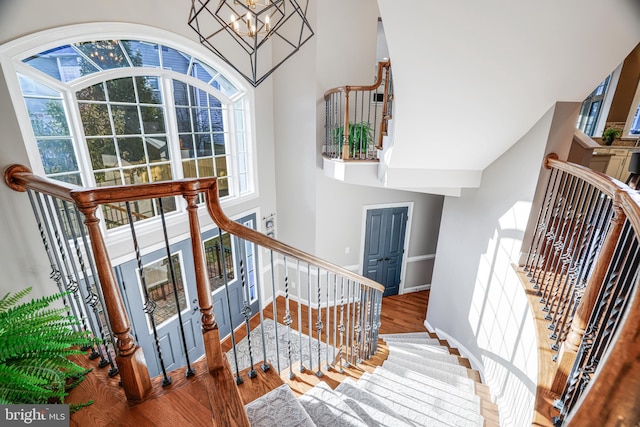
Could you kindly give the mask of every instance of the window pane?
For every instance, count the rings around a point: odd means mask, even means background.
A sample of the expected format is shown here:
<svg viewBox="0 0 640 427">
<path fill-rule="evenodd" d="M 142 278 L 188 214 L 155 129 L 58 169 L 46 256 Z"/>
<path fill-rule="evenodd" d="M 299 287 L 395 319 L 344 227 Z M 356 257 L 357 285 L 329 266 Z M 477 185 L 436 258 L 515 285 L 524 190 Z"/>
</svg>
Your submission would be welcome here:
<svg viewBox="0 0 640 427">
<path fill-rule="evenodd" d="M 138 41 L 122 41 L 122 44 L 127 52 L 134 66 L 138 67 L 159 68 L 160 64 L 158 45 L 153 43 Z"/>
<path fill-rule="evenodd" d="M 93 170 L 117 167 L 118 165 L 116 150 L 114 141 L 110 138 L 98 138 L 94 139 L 87 139 L 87 144 Z"/>
<path fill-rule="evenodd" d="M 49 97 L 61 98 L 60 92 L 32 79 L 28 77 L 18 73 L 18 77 L 21 89 L 24 96 L 28 96 Z"/>
<path fill-rule="evenodd" d="M 133 83 L 133 78 L 129 77 L 124 78 L 116 79 L 106 82 L 109 99 L 110 102 L 122 102 L 135 103 L 136 101 Z"/>
<path fill-rule="evenodd" d="M 161 161 L 166 161 L 170 159 L 166 137 L 146 137 L 145 139 L 147 147 L 147 152 L 149 159 L 150 163 Z"/>
<path fill-rule="evenodd" d="M 194 158 L 194 154 L 193 141 L 192 136 L 188 134 L 181 134 L 179 137 L 179 142 L 181 150 L 181 158 L 185 159 L 190 158 Z"/>
<path fill-rule="evenodd" d="M 126 204 L 122 202 L 117 203 L 113 203 L 107 204 L 102 205 L 102 209 L 103 215 L 107 228 L 110 229 L 125 225 L 129 223 L 126 208 Z M 133 214 L 134 222 L 138 218 Z"/>
<path fill-rule="evenodd" d="M 224 134 L 220 133 L 214 133 L 213 135 L 214 149 L 214 154 L 216 155 L 225 154 L 226 152 L 225 145 L 225 141 Z"/>
<path fill-rule="evenodd" d="M 23 60 L 23 62 L 48 75 L 62 82 L 68 82 L 82 76 L 94 73 L 99 70 L 95 66 L 87 61 L 70 45 L 64 45 L 43 52 Z"/>
<path fill-rule="evenodd" d="M 34 98 L 25 98 L 26 103 L 33 130 L 36 137 L 41 136 L 69 136 L 69 131 L 65 111 L 61 100 Z"/>
<path fill-rule="evenodd" d="M 223 121 L 222 110 L 220 109 L 212 109 L 210 110 L 209 110 L 211 122 L 211 130 L 215 132 L 220 132 L 224 131 L 224 125 Z"/>
<path fill-rule="evenodd" d="M 76 92 L 76 96 L 78 100 L 101 101 L 106 101 L 104 86 L 103 82 L 95 85 L 84 88 Z"/>
<path fill-rule="evenodd" d="M 170 164 L 162 164 L 158 165 L 154 165 L 150 167 L 152 180 L 153 182 L 168 181 L 173 179 L 172 174 L 171 168 Z"/>
<path fill-rule="evenodd" d="M 194 62 L 190 75 L 208 84 L 217 73 L 216 71 L 198 62 Z"/>
<path fill-rule="evenodd" d="M 148 297 L 156 303 L 154 314 L 154 319 L 159 328 L 165 321 L 170 319 L 178 313 L 176 302 L 176 298 L 182 311 L 189 308 L 186 301 L 185 292 L 182 276 L 182 271 L 179 256 L 176 254 L 171 257 L 171 265 L 166 257 L 161 260 L 154 262 L 143 267 L 142 276 L 145 279 L 140 281 L 146 285 Z M 175 277 L 175 283 L 171 280 Z"/>
<path fill-rule="evenodd" d="M 189 101 L 188 97 L 187 86 L 185 83 L 175 80 L 173 80 L 174 96 L 174 101 L 175 105 L 182 105 L 184 106 L 189 105 Z"/>
<path fill-rule="evenodd" d="M 143 122 L 144 128 L 144 132 L 148 134 L 151 133 L 164 133 L 165 131 L 164 111 L 162 107 L 150 107 L 140 106 Z"/>
<path fill-rule="evenodd" d="M 117 40 L 100 40 L 102 41 L 89 42 L 85 42 L 74 44 L 75 47 L 86 55 L 99 67 L 103 70 L 116 68 L 129 67 L 130 65 Z"/>
<path fill-rule="evenodd" d="M 164 69 L 176 71 L 185 74 L 187 74 L 191 60 L 191 56 L 179 51 L 169 47 L 163 46 L 161 54 L 162 56 L 162 64 Z"/>
<path fill-rule="evenodd" d="M 201 177 L 208 177 L 215 176 L 215 173 L 213 165 L 213 159 L 209 158 L 204 158 L 206 159 L 198 159 L 197 163 L 198 167 L 199 175 Z"/>
<path fill-rule="evenodd" d="M 190 109 L 186 108 L 176 107 L 176 111 L 178 130 L 180 132 L 193 132 L 191 124 Z"/>
<path fill-rule="evenodd" d="M 235 276 L 234 271 L 231 237 L 227 232 L 222 235 L 222 245 L 218 236 L 204 242 L 207 271 L 213 291 L 225 285 L 224 273 L 226 273 L 227 282 L 233 280 Z"/>
<path fill-rule="evenodd" d="M 50 176 L 50 178 L 63 182 L 76 185 L 79 186 L 83 186 L 80 174 L 78 173 L 74 173 L 72 174 L 56 175 Z"/>
<path fill-rule="evenodd" d="M 110 170 L 112 171 L 96 172 L 94 174 L 95 179 L 97 187 L 111 186 L 115 186 L 122 185 L 121 175 L 119 170 Z"/>
<path fill-rule="evenodd" d="M 140 103 L 153 104 L 162 104 L 162 98 L 159 81 L 158 77 L 146 76 L 141 77 L 136 77 L 136 82 L 138 93 Z"/>
<path fill-rule="evenodd" d="M 42 163 L 46 174 L 53 174 L 65 172 L 73 172 L 78 171 L 78 167 L 75 155 L 73 144 L 71 139 L 47 139 L 43 140 L 37 140 L 37 143 L 41 158 Z"/>
<path fill-rule="evenodd" d="M 79 103 L 79 109 L 84 130 L 85 136 L 97 136 L 112 135 L 113 133 L 111 126 L 110 117 L 107 105 L 103 104 L 97 104 Z"/>
<path fill-rule="evenodd" d="M 124 184 L 127 185 L 144 183 L 148 183 L 149 181 L 148 171 L 146 167 L 140 167 L 138 168 L 129 168 L 123 170 L 124 180 Z"/>
<path fill-rule="evenodd" d="M 217 176 L 219 177 L 223 177 L 228 175 L 227 162 L 227 158 L 225 157 L 216 157 L 215 159 Z"/>
<path fill-rule="evenodd" d="M 115 106 L 111 106 L 115 129 L 117 135 L 130 134 L 137 134 L 141 133 L 139 116 L 138 113 L 138 108 L 135 106 Z"/>
<path fill-rule="evenodd" d="M 194 123 L 194 128 L 196 132 L 209 132 L 211 128 L 210 127 L 208 110 L 201 108 L 194 108 L 192 112 L 192 116 Z"/>
<path fill-rule="evenodd" d="M 123 166 L 130 165 L 141 164 L 146 163 L 146 158 L 142 138 L 138 137 L 131 138 L 118 138 L 118 145 L 121 159 L 122 159 Z"/>
<path fill-rule="evenodd" d="M 188 161 L 183 161 L 182 164 L 183 172 L 183 176 L 186 178 L 198 178 L 196 164 L 195 160 L 190 160 Z"/>
<path fill-rule="evenodd" d="M 219 197 L 221 198 L 229 195 L 230 194 L 229 189 L 229 183 L 227 178 L 218 178 L 218 189 Z"/>
<path fill-rule="evenodd" d="M 216 88 L 220 90 L 225 95 L 230 97 L 238 93 L 238 89 L 229 82 L 224 76 L 220 75 L 218 75 L 215 80 L 218 84 Z"/>
<path fill-rule="evenodd" d="M 201 157 L 212 156 L 212 149 L 210 139 L 210 134 L 201 134 L 199 135 L 195 135 L 197 157 Z"/>
</svg>

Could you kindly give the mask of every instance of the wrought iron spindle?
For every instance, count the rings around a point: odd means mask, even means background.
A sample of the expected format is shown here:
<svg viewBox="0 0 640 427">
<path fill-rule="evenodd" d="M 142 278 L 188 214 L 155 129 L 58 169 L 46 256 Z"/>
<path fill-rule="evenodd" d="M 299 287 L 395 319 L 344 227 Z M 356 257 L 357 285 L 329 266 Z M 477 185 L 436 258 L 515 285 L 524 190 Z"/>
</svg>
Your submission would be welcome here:
<svg viewBox="0 0 640 427">
<path fill-rule="evenodd" d="M 130 202 L 127 201 L 125 204 L 127 216 L 129 224 L 137 265 L 139 277 L 143 291 L 144 300 L 143 311 L 146 313 L 152 328 L 152 332 L 154 339 L 154 345 L 162 373 L 163 378 L 162 383 L 163 388 L 172 383 L 172 378 L 167 373 L 157 331 L 157 325 L 155 319 L 156 302 L 149 296 L 146 280 L 146 276 L 136 232 Z"/>
<path fill-rule="evenodd" d="M 227 310 L 227 312 L 230 328 L 231 333 L 230 334 L 231 338 L 235 369 L 235 380 L 237 385 L 242 384 L 243 380 L 240 374 L 238 358 L 236 346 L 236 341 L 235 332 L 231 310 Z M 224 281 L 224 285 L 227 307 L 231 307 L 230 294 L 229 290 L 228 277 L 226 269 L 226 262 L 222 262 L 222 270 Z M 222 235 L 222 230 L 218 227 L 218 239 L 222 248 L 224 247 Z"/>
<path fill-rule="evenodd" d="M 325 334 L 325 342 L 326 340 L 325 347 L 326 351 L 325 358 L 326 356 L 325 365 L 327 371 L 331 370 L 330 369 L 329 353 L 329 341 L 330 325 L 331 327 L 330 320 L 329 293 L 330 273 L 331 272 L 327 271 L 326 278 L 327 285 L 326 302 L 326 312 L 325 317 L 326 321 Z"/>
<path fill-rule="evenodd" d="M 333 291 L 333 302 L 332 306 L 333 310 L 333 336 L 332 355 L 332 359 L 331 366 L 335 368 L 336 357 L 337 335 L 338 326 L 337 317 L 337 274 L 334 274 Z"/>
<path fill-rule="evenodd" d="M 337 328 L 339 332 L 340 338 L 337 357 L 339 361 L 339 372 L 342 373 L 344 372 L 343 367 L 343 348 L 345 331 L 344 316 L 344 304 L 345 306 L 344 297 L 344 277 L 341 278 L 340 291 L 341 295 L 340 300 L 340 322 Z"/>
<path fill-rule="evenodd" d="M 321 276 L 320 267 L 317 267 L 317 320 L 315 325 L 317 332 L 317 342 L 318 348 L 317 352 L 318 364 L 318 369 L 315 376 L 321 377 L 323 374 L 321 368 L 321 341 L 322 331 L 324 327 L 324 324 L 322 320 L 321 294 Z"/>
<path fill-rule="evenodd" d="M 313 329 L 312 324 L 312 314 L 311 291 L 311 265 L 307 263 L 307 288 L 308 310 L 308 337 L 309 359 L 309 370 L 313 372 L 313 363 L 312 340 L 312 333 Z"/>
<path fill-rule="evenodd" d="M 261 366 L 262 372 L 266 372 L 271 368 L 267 362 L 267 358 L 266 343 L 264 327 L 264 314 L 263 310 L 262 305 L 261 291 L 260 290 L 261 286 L 256 285 L 256 295 L 258 302 L 258 308 L 260 319 L 260 328 L 262 343 L 263 361 Z M 272 270 L 274 265 L 271 265 Z"/>
<path fill-rule="evenodd" d="M 361 286 L 358 282 L 354 291 L 354 295 L 355 305 L 353 313 L 354 317 L 354 332 L 353 349 L 353 353 L 352 357 L 355 365 L 356 364 L 361 362 L 359 355 L 359 344 L 361 339 L 361 335 L 362 329 L 360 321 L 361 311 L 361 300 L 360 302 L 361 294 Z"/>
<path fill-rule="evenodd" d="M 298 323 L 299 347 L 299 371 L 304 372 L 306 368 L 303 363 L 303 345 L 302 341 L 303 333 L 302 325 L 301 292 L 302 285 L 301 281 L 300 266 L 300 261 L 298 260 L 296 261 L 297 281 L 298 284 L 297 289 L 297 301 Z"/>
<path fill-rule="evenodd" d="M 273 255 L 273 251 L 270 251 L 271 259 L 271 267 L 272 265 L 271 274 L 272 296 L 273 314 L 275 334 L 275 339 L 276 355 L 275 353 L 276 360 L 276 364 L 278 375 L 281 373 L 280 358 L 279 344 L 278 325 L 277 319 L 278 319 L 276 299 L 275 273 Z M 284 267 L 286 271 L 286 264 Z"/>
<path fill-rule="evenodd" d="M 158 198 L 158 203 L 162 225 L 166 251 L 168 260 L 169 269 L 173 291 L 175 296 L 175 300 L 182 344 L 185 356 L 187 369 L 186 369 L 185 374 L 187 378 L 196 374 L 190 362 L 189 349 L 186 340 L 186 336 L 184 328 L 184 324 L 182 318 L 181 307 L 178 295 L 178 289 L 174 265 L 169 243 L 168 233 L 163 205 L 162 198 Z"/>
<path fill-rule="evenodd" d="M 79 306 L 78 285 L 69 267 L 66 252 L 60 230 L 63 226 L 57 222 L 55 218 L 59 218 L 59 212 L 54 216 L 52 205 L 56 205 L 54 198 L 48 195 L 44 197 L 44 202 L 48 215 L 48 228 L 53 230 L 57 249 L 54 253 L 56 258 L 64 289 L 72 295 L 72 298 L 68 300 L 68 307 L 76 318 L 80 319 L 82 317 L 81 310 Z M 74 325 L 73 329 L 79 330 L 79 326 Z"/>
<path fill-rule="evenodd" d="M 289 291 L 289 284 L 288 271 L 287 260 L 286 255 L 283 259 L 285 274 L 284 280 L 285 290 L 285 314 L 283 317 L 283 322 L 287 329 L 286 331 L 287 335 L 287 351 L 289 366 L 289 378 L 291 379 L 295 378 L 295 373 L 294 375 L 293 368 L 291 342 L 291 325 L 293 322 L 290 310 Z"/>
<path fill-rule="evenodd" d="M 352 364 L 349 356 L 351 348 L 351 318 L 350 313 L 352 305 L 352 301 L 351 297 L 352 293 L 352 287 L 353 283 L 349 279 L 347 282 L 347 301 L 346 324 L 346 339 L 344 349 L 345 347 L 345 366 L 348 367 Z"/>
<path fill-rule="evenodd" d="M 525 263 L 524 271 L 526 271 L 528 277 L 532 277 L 532 267 L 538 264 L 534 261 L 539 253 L 540 244 L 542 239 L 541 238 L 544 234 L 546 220 L 553 195 L 553 193 L 549 190 L 555 186 L 552 183 L 554 183 L 558 173 L 558 169 L 552 169 L 550 178 L 547 182 L 543 199 L 545 201 L 539 212 L 531 242 Z"/>
<path fill-rule="evenodd" d="M 257 373 L 254 368 L 254 363 L 252 349 L 252 344 L 250 320 L 252 313 L 250 302 L 251 299 L 249 294 L 249 290 L 246 281 L 245 264 L 246 252 L 245 247 L 246 241 L 239 239 L 241 255 L 239 262 L 241 286 L 243 297 L 243 306 L 241 312 L 244 318 L 247 337 L 246 335 L 249 359 L 250 363 L 250 368 L 248 372 L 248 377 L 253 378 L 257 377 Z"/>
</svg>

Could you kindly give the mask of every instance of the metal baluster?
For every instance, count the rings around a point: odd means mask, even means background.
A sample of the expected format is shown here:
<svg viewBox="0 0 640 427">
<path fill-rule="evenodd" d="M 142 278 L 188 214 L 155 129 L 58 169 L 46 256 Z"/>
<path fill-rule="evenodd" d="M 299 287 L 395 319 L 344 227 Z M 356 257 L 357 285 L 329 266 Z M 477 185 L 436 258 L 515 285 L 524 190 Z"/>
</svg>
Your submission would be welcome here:
<svg viewBox="0 0 640 427">
<path fill-rule="evenodd" d="M 68 234 L 64 232 L 66 228 L 62 227 L 63 234 L 65 235 L 65 240 L 67 251 L 71 257 L 73 253 L 68 239 L 73 239 L 79 263 L 86 283 L 87 278 L 82 255 L 78 243 L 77 238 L 68 206 L 66 201 L 60 200 L 68 226 Z M 96 329 L 92 318 L 84 307 L 80 309 L 83 314 L 82 323 L 84 331 L 90 330 L 93 335 L 96 336 Z M 110 363 L 105 359 L 101 346 L 97 345 L 97 352 L 95 346 L 91 346 L 81 349 L 84 351 L 91 349 L 91 356 L 102 358 L 98 365 L 102 367 L 106 366 Z M 74 276 L 76 278 L 75 285 L 74 297 L 77 301 L 79 307 L 81 306 L 80 299 L 81 295 L 79 283 L 80 277 L 75 262 L 71 260 L 71 264 Z M 62 212 L 58 209 L 57 211 L 61 225 L 62 223 Z M 90 325 L 88 329 L 86 322 L 87 319 Z"/>
<path fill-rule="evenodd" d="M 275 332 L 276 361 L 277 371 L 279 376 L 281 372 L 280 361 L 279 341 L 278 328 L 278 324 L 277 319 L 278 319 L 276 299 L 275 274 L 273 267 L 271 271 L 272 297 L 274 326 Z M 273 257 L 273 251 L 270 252 L 271 258 L 271 265 L 274 266 Z M 287 267 L 285 263 L 285 276 Z"/>
<path fill-rule="evenodd" d="M 187 368 L 185 374 L 187 378 L 195 375 L 195 372 L 191 365 L 189 355 L 189 350 L 187 345 L 186 338 L 179 299 L 178 290 L 173 260 L 169 244 L 168 233 L 166 224 L 162 198 L 157 198 L 158 202 L 163 232 L 171 279 L 175 300 L 183 349 L 185 354 L 186 364 Z"/>
<path fill-rule="evenodd" d="M 372 304 L 372 289 L 367 287 L 366 292 L 367 299 L 366 300 L 366 318 L 365 327 L 366 345 L 365 358 L 368 359 L 371 357 L 372 345 L 372 320 L 373 312 L 371 304 Z"/>
<path fill-rule="evenodd" d="M 326 355 L 325 366 L 327 371 L 331 370 L 330 369 L 329 354 L 329 344 L 330 320 L 329 295 L 330 274 L 327 270 L 327 282 L 326 309 L 326 313 L 325 317 L 326 319 L 325 336 L 326 346 L 325 344 L 326 351 Z"/>
<path fill-rule="evenodd" d="M 341 291 L 340 314 L 340 323 L 338 328 L 340 335 L 340 343 L 338 351 L 339 367 L 339 372 L 344 374 L 343 365 L 343 349 L 345 329 L 344 318 L 344 304 L 345 306 L 344 297 L 344 276 L 341 279 Z M 349 280 L 347 280 L 347 286 L 349 286 Z"/>
<path fill-rule="evenodd" d="M 88 265 L 91 271 L 91 276 L 94 282 L 95 292 L 93 290 L 89 281 L 86 282 L 86 288 L 87 292 L 86 301 L 92 308 L 96 321 L 99 326 L 102 341 L 104 345 L 110 367 L 109 375 L 112 377 L 118 373 L 118 368 L 114 363 L 112 354 L 108 347 L 107 343 L 110 343 L 114 356 L 115 354 L 115 344 L 113 340 L 114 335 L 108 318 L 108 314 L 104 308 L 106 305 L 101 291 L 101 287 L 93 256 L 87 234 L 81 214 L 78 208 L 74 204 L 75 215 L 77 219 L 81 238 L 84 246 Z M 101 312 L 105 319 L 103 324 L 101 317 Z M 104 331 L 106 326 L 107 331 L 106 336 Z M 103 310 L 98 307 L 99 303 Z"/>
<path fill-rule="evenodd" d="M 351 318 L 350 313 L 352 304 L 351 295 L 352 284 L 351 280 L 347 280 L 347 306 L 346 321 L 347 319 L 346 328 L 345 355 L 345 359 L 346 367 L 348 367 L 352 364 L 349 356 L 351 348 Z"/>
<path fill-rule="evenodd" d="M 284 280 L 285 286 L 285 314 L 283 318 L 283 322 L 287 329 L 287 347 L 289 366 L 289 378 L 292 379 L 296 377 L 293 371 L 292 361 L 291 344 L 291 325 L 293 321 L 291 315 L 290 311 L 289 292 L 289 287 L 288 272 L 287 261 L 286 256 L 284 256 L 285 274 Z"/>
<path fill-rule="evenodd" d="M 532 266 L 537 266 L 537 260 L 534 261 L 537 257 L 540 244 L 540 240 L 544 233 L 546 218 L 553 195 L 549 190 L 555 186 L 555 180 L 558 173 L 558 169 L 551 169 L 551 175 L 546 186 L 544 199 L 546 200 L 544 207 L 540 209 L 536 223 L 536 227 L 532 238 L 532 242 L 529 249 L 525 263 L 524 271 L 526 271 L 528 277 L 532 277 Z"/>
<path fill-rule="evenodd" d="M 256 296 L 258 300 L 258 308 L 260 319 L 260 327 L 262 343 L 263 358 L 263 362 L 261 366 L 262 371 L 266 372 L 271 368 L 267 362 L 266 342 L 264 328 L 264 315 L 262 307 L 262 300 L 260 290 L 261 287 L 256 284 Z M 271 265 L 271 269 L 273 270 L 273 265 Z"/>
<path fill-rule="evenodd" d="M 337 274 L 334 274 L 333 292 L 333 312 L 334 316 L 333 325 L 334 323 L 333 332 L 333 336 L 332 357 L 332 366 L 335 367 L 336 359 L 337 334 L 338 327 L 337 316 Z"/>
<path fill-rule="evenodd" d="M 312 336 L 312 320 L 311 287 L 311 265 L 307 263 L 307 286 L 308 290 L 307 294 L 308 302 L 308 336 L 309 358 L 309 370 L 313 372 L 313 367 Z"/>
<path fill-rule="evenodd" d="M 233 317 L 229 308 L 228 313 L 228 317 L 230 328 L 231 333 L 230 334 L 232 342 L 232 347 L 234 359 L 235 371 L 236 378 L 235 379 L 237 385 L 242 384 L 243 380 L 240 374 L 239 367 L 236 345 L 235 331 L 233 323 Z M 224 279 L 224 284 L 227 307 L 231 308 L 230 296 L 228 284 L 228 277 L 226 269 L 226 261 L 222 261 L 222 271 Z M 218 227 L 218 237 L 222 250 L 222 254 L 224 257 L 224 246 L 222 238 L 222 230 Z"/>
<path fill-rule="evenodd" d="M 172 378 L 167 374 L 157 331 L 157 326 L 155 320 L 155 315 L 156 303 L 149 295 L 146 281 L 146 277 L 141 255 L 140 247 L 138 241 L 131 209 L 130 202 L 125 202 L 128 220 L 130 227 L 133 245 L 137 263 L 139 277 L 142 285 L 144 300 L 143 311 L 146 313 L 151 325 L 153 334 L 155 347 L 163 377 L 162 386 L 165 387 L 172 383 Z"/>
<path fill-rule="evenodd" d="M 257 373 L 254 368 L 254 363 L 252 351 L 251 330 L 250 321 L 252 312 L 251 310 L 249 290 L 246 283 L 245 266 L 246 252 L 245 247 L 246 241 L 238 239 L 241 254 L 239 263 L 240 271 L 240 275 L 243 297 L 243 306 L 241 312 L 244 318 L 246 328 L 247 338 L 246 336 L 250 363 L 250 368 L 248 372 L 248 377 L 253 378 L 257 377 Z"/>
<path fill-rule="evenodd" d="M 297 288 L 297 298 L 298 320 L 299 349 L 299 371 L 304 372 L 306 368 L 304 367 L 303 360 L 303 356 L 302 347 L 303 349 L 302 341 L 303 331 L 302 326 L 301 291 L 301 286 L 300 262 L 298 259 L 296 262 L 297 278 L 298 287 Z"/>
<path fill-rule="evenodd" d="M 361 284 L 358 283 L 354 292 L 355 305 L 353 315 L 354 313 L 354 331 L 353 354 L 354 362 L 356 365 L 361 362 L 359 355 L 359 345 L 361 338 L 361 334 L 362 330 L 360 322 L 361 308 L 360 300 L 361 296 Z"/>
<path fill-rule="evenodd" d="M 55 218 L 60 216 L 58 211 L 54 217 L 52 204 L 58 207 L 52 196 L 45 196 L 44 201 L 48 214 L 50 228 L 52 228 L 54 233 L 57 249 L 54 253 L 56 258 L 64 287 L 66 291 L 70 292 L 73 297 L 68 302 L 67 309 L 70 309 L 74 316 L 79 319 L 82 317 L 79 310 L 78 304 L 78 285 L 72 274 L 68 264 L 66 253 L 60 231 L 62 225 L 57 222 Z M 78 326 L 74 325 L 72 329 L 79 330 Z"/>
<path fill-rule="evenodd" d="M 315 376 L 321 377 L 323 374 L 321 370 L 321 339 L 322 331 L 324 327 L 322 320 L 321 297 L 321 278 L 320 267 L 317 267 L 317 320 L 316 324 L 318 349 L 317 353 L 318 357 L 318 369 Z"/>
</svg>

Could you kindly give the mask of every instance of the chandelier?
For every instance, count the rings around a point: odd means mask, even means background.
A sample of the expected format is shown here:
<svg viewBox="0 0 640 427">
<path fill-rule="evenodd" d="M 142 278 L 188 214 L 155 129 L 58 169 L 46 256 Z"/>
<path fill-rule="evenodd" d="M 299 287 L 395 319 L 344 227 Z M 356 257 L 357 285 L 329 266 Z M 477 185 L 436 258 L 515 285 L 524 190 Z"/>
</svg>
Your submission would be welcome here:
<svg viewBox="0 0 640 427">
<path fill-rule="evenodd" d="M 308 0 L 193 0 L 188 23 L 198 34 L 200 42 L 237 71 L 255 87 L 263 81 L 298 50 L 314 33 L 306 17 L 308 4 Z"/>
</svg>

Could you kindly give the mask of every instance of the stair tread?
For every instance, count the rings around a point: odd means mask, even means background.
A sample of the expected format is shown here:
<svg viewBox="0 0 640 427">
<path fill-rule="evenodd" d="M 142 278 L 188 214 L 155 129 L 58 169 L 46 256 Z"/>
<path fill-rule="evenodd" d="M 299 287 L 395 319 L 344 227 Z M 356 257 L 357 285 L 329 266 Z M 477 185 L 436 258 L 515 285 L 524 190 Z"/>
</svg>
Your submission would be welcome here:
<svg viewBox="0 0 640 427">
<path fill-rule="evenodd" d="M 413 362 L 422 364 L 433 361 L 434 362 L 439 362 L 452 365 L 453 366 L 459 366 L 463 368 L 459 363 L 458 357 L 446 354 L 436 354 L 429 352 L 421 352 L 415 349 L 411 349 L 394 347 L 389 347 L 389 356 L 400 357 Z"/>
<path fill-rule="evenodd" d="M 252 427 L 267 427 L 276 425 L 280 426 L 295 427 L 315 426 L 312 420 L 305 410 L 288 385 L 284 384 L 261 397 L 251 402 L 244 406 L 248 418 Z"/>
<path fill-rule="evenodd" d="M 403 350 L 416 352 L 422 354 L 422 353 L 439 354 L 445 354 L 454 357 L 458 356 L 450 354 L 450 349 L 444 346 L 438 345 L 429 344 L 417 342 L 390 342 L 386 344 L 388 348 L 402 349 Z"/>
<path fill-rule="evenodd" d="M 401 375 L 380 365 L 374 372 L 376 374 L 394 381 L 399 384 L 406 384 L 408 387 L 408 392 L 411 393 L 416 390 L 432 395 L 446 394 L 452 397 L 451 401 L 456 401 L 460 406 L 472 409 L 478 409 L 480 405 L 480 398 L 474 391 L 473 387 L 465 388 L 460 388 L 433 378 L 416 373 L 411 377 Z"/>
<path fill-rule="evenodd" d="M 357 413 L 348 405 L 343 400 L 342 394 L 336 392 L 324 382 L 320 382 L 300 397 L 299 400 L 315 424 L 319 426 L 341 426 L 366 427 L 367 425 Z"/>
<path fill-rule="evenodd" d="M 469 410 L 445 399 L 449 397 L 445 392 L 438 397 L 413 389 L 409 394 L 404 386 L 384 377 L 366 373 L 357 381 L 357 386 L 382 398 L 403 415 L 414 420 L 421 418 L 412 413 L 417 412 L 425 416 L 429 419 L 435 419 L 448 425 L 463 426 L 482 426 L 484 419 L 479 414 L 479 408 L 476 404 L 475 410 Z"/>
<path fill-rule="evenodd" d="M 382 366 L 386 369 L 399 375 L 406 377 L 414 377 L 418 379 L 430 378 L 468 392 L 473 392 L 474 388 L 474 382 L 463 373 L 451 373 L 435 367 L 403 363 L 397 363 L 391 360 L 385 360 Z"/>
</svg>

